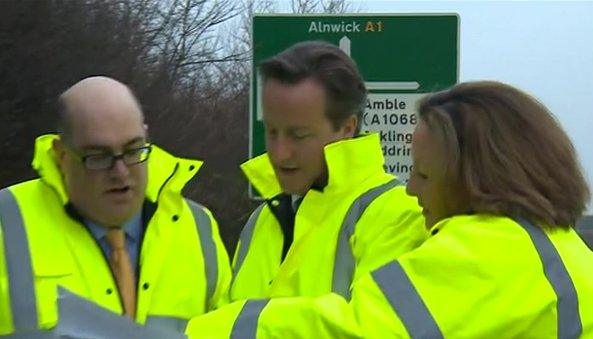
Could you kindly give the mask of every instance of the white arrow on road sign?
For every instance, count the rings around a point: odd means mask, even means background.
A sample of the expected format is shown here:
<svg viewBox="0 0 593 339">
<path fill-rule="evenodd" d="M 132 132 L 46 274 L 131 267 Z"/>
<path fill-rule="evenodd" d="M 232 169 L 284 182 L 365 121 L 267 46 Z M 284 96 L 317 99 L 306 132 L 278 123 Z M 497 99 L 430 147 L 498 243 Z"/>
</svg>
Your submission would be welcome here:
<svg viewBox="0 0 593 339">
<path fill-rule="evenodd" d="M 409 82 L 364 82 L 368 90 L 415 90 L 420 87 L 419 83 L 414 81 Z M 343 36 L 339 41 L 339 48 L 349 56 L 351 56 L 351 40 L 347 36 Z"/>
<path fill-rule="evenodd" d="M 262 90 L 261 77 L 258 72 L 256 79 L 256 86 L 257 90 L 256 101 L 256 108 L 257 120 L 259 121 L 263 121 L 262 97 Z"/>
<path fill-rule="evenodd" d="M 405 82 L 388 82 L 373 81 L 369 82 L 364 82 L 368 90 L 414 90 L 419 89 L 420 85 L 417 81 Z"/>
<path fill-rule="evenodd" d="M 351 56 L 351 40 L 346 36 L 344 36 L 340 39 L 339 44 L 339 48 L 349 56 Z"/>
</svg>

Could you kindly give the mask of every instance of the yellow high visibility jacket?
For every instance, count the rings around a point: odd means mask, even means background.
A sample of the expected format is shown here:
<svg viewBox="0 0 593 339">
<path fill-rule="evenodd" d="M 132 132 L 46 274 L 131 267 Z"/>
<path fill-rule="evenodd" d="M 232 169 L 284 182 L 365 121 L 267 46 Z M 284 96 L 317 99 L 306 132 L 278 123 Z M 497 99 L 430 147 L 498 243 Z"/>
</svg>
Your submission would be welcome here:
<svg viewBox="0 0 593 339">
<path fill-rule="evenodd" d="M 385 173 L 383 166 L 384 160 L 377 133 L 341 141 L 326 146 L 324 151 L 329 175 L 327 185 L 322 190 L 310 189 L 303 198 L 294 218 L 293 240 L 283 260 L 283 248 L 287 240 L 278 218 L 283 203 L 290 203 L 290 198 L 281 200 L 282 191 L 267 154 L 254 158 L 241 166 L 253 185 L 266 200 L 251 216 L 243 230 L 233 262 L 234 275 L 231 290 L 231 300 L 237 299 L 294 296 L 316 296 L 332 292 L 348 297 L 351 285 L 358 277 L 419 246 L 427 237 L 424 220 L 416 199 L 406 194 L 404 185 L 399 183 L 393 175 Z"/>
<path fill-rule="evenodd" d="M 186 333 L 192 338 L 442 338 L 593 338 L 593 282 L 591 270 L 593 255 L 573 229 L 565 230 L 543 230 L 525 221 L 515 221 L 506 217 L 486 215 L 467 215 L 453 217 L 436 224 L 432 230 L 433 236 L 417 249 L 362 277 L 354 283 L 351 303 L 334 293 L 314 298 L 275 298 L 263 300 L 238 301 L 206 315 L 195 318 L 190 322 Z"/>
<path fill-rule="evenodd" d="M 436 234 L 418 249 L 383 267 L 361 280 L 353 293 L 358 294 L 353 305 L 363 334 L 370 337 L 383 337 L 387 333 L 403 337 L 500 338 L 593 338 L 593 254 L 574 230 L 544 230 L 526 221 L 486 215 L 466 215 L 447 219 L 434 226 L 432 232 Z"/>
<path fill-rule="evenodd" d="M 55 135 L 48 135 L 37 138 L 33 166 L 41 177 L 0 190 L 0 335 L 38 329 L 52 329 L 59 320 L 56 298 L 56 286 L 61 286 L 118 314 L 123 312 L 118 290 L 108 263 L 100 247 L 84 224 L 67 212 L 68 200 L 59 170 L 53 157 L 52 146 Z M 148 161 L 148 183 L 143 211 L 144 235 L 139 255 L 136 323 L 154 326 L 162 326 L 183 331 L 189 318 L 202 314 L 227 302 L 231 273 L 228 257 L 220 237 L 216 221 L 207 209 L 181 196 L 181 189 L 195 175 L 202 163 L 194 160 L 176 158 L 155 146 Z"/>
</svg>

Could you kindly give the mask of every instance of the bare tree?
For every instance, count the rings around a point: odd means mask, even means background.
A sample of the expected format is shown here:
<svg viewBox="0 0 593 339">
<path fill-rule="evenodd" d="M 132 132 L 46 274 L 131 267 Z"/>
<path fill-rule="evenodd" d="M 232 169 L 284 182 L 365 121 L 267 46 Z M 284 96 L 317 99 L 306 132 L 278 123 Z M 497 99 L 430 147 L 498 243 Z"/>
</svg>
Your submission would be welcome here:
<svg viewBox="0 0 593 339">
<path fill-rule="evenodd" d="M 291 0 L 291 8 L 293 13 L 298 13 L 302 14 L 311 13 L 325 13 L 334 14 L 352 12 L 358 11 L 351 2 L 344 0 Z"/>
<path fill-rule="evenodd" d="M 80 1 L 58 0 L 38 0 L 34 1 L 4 0 L 0 2 L 0 150 L 3 155 L 0 168 L 0 187 L 6 186 L 35 176 L 29 165 L 32 157 L 34 137 L 55 130 L 55 99 L 61 91 L 84 77 L 100 74 L 110 76 L 130 85 L 139 97 L 146 115 L 152 141 L 177 155 L 205 160 L 205 166 L 184 191 L 190 198 L 202 202 L 212 210 L 220 222 L 222 236 L 231 253 L 242 227 L 255 203 L 247 198 L 247 182 L 237 165 L 248 159 L 250 49 L 251 13 L 274 12 L 278 10 L 274 0 L 247 0 L 240 2 L 229 0 L 88 0 Z M 339 1 L 318 1 L 313 11 L 338 12 L 348 10 Z"/>
</svg>

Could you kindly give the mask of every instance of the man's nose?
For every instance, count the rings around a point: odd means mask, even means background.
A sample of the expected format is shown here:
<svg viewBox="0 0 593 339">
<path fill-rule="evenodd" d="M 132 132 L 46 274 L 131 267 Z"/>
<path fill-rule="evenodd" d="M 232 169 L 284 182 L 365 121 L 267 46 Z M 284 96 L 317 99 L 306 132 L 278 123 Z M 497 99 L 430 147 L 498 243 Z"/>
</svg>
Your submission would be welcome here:
<svg viewBox="0 0 593 339">
<path fill-rule="evenodd" d="M 279 161 L 281 161 L 289 159 L 293 156 L 294 148 L 291 142 L 287 138 L 283 137 L 279 137 L 274 141 L 272 146 L 273 148 L 274 157 Z"/>
<path fill-rule="evenodd" d="M 110 171 L 111 174 L 120 176 L 121 175 L 128 175 L 129 173 L 129 169 L 128 165 L 125 164 L 122 158 L 117 158 L 114 163 Z"/>
<path fill-rule="evenodd" d="M 417 193 L 416 181 L 413 178 L 411 175 L 406 186 L 406 193 L 411 196 L 415 196 L 419 195 Z"/>
</svg>

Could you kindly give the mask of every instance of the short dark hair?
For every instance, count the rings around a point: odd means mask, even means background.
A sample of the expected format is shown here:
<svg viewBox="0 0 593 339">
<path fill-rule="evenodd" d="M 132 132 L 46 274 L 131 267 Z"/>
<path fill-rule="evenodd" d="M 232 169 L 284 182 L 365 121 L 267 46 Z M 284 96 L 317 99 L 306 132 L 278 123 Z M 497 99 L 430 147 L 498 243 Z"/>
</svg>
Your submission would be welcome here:
<svg viewBox="0 0 593 339">
<path fill-rule="evenodd" d="M 443 148 L 446 161 L 446 175 L 450 185 L 444 195 L 463 194 L 467 207 L 474 212 L 508 216 L 514 218 L 524 218 L 543 227 L 564 227 L 573 226 L 586 208 L 590 194 L 572 143 L 548 109 L 535 98 L 509 85 L 492 81 L 479 81 L 458 84 L 449 89 L 426 96 L 419 104 L 419 115 L 436 134 Z"/>
<path fill-rule="evenodd" d="M 284 83 L 295 84 L 305 80 L 312 79 L 322 86 L 325 92 L 326 102 L 326 115 L 336 130 L 340 127 L 345 120 L 354 115 L 359 119 L 355 134 L 359 133 L 362 116 L 366 103 L 367 90 L 355 63 L 350 57 L 336 46 L 325 41 L 308 41 L 295 44 L 282 52 L 262 62 L 258 68 L 264 82 L 271 78 Z"/>
</svg>

